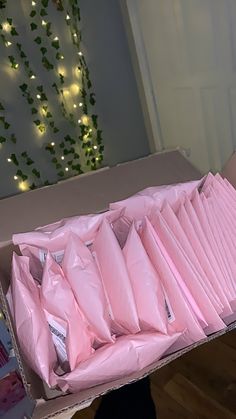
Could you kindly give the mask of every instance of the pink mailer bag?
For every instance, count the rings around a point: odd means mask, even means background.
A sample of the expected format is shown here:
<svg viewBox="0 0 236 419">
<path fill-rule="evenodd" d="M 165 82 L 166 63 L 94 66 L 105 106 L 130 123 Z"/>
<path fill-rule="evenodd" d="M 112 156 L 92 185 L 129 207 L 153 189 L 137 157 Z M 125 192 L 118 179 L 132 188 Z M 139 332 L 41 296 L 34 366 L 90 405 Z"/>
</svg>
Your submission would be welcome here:
<svg viewBox="0 0 236 419">
<path fill-rule="evenodd" d="M 131 374 L 140 370 L 161 358 L 168 349 L 173 347 L 173 345 L 180 337 L 181 333 L 174 333 L 170 336 L 164 334 L 154 333 L 138 333 L 140 334 L 119 337 L 115 344 L 107 345 L 98 349 L 91 358 L 81 364 L 77 369 L 70 373 L 58 378 L 58 386 L 64 391 L 68 390 L 73 393 L 101 384 L 103 384 L 120 378 L 127 377 Z"/>
<path fill-rule="evenodd" d="M 57 364 L 57 358 L 48 324 L 41 306 L 40 300 L 39 289 L 29 271 L 29 260 L 27 257 L 19 256 L 13 253 L 12 268 L 12 279 L 11 283 L 12 299 L 13 314 L 16 331 L 21 350 L 27 362 L 34 371 L 50 386 L 56 385 L 54 372 L 53 371 Z"/>
<path fill-rule="evenodd" d="M 202 203 L 204 209 L 206 214 L 213 233 L 216 239 L 217 244 L 221 254 L 223 262 L 226 267 L 229 277 L 230 284 L 233 292 L 236 296 L 236 290 L 235 283 L 234 279 L 236 275 L 236 265 L 233 257 L 230 251 L 227 241 L 219 223 L 218 222 L 215 213 L 209 204 L 210 202 L 203 193 L 200 196 Z"/>
<path fill-rule="evenodd" d="M 195 315 L 191 305 L 195 304 L 184 282 L 176 268 L 172 262 L 164 246 L 147 218 L 146 219 L 142 227 L 141 236 L 145 249 L 162 282 L 167 299 L 168 311 L 170 312 L 168 328 L 169 331 L 186 331 L 183 336 L 178 342 L 178 345 L 176 345 L 175 350 L 182 348 L 200 340 L 206 336 Z"/>
<path fill-rule="evenodd" d="M 147 188 L 128 198 L 124 200 L 113 203 L 110 204 L 110 209 L 124 209 L 125 213 L 125 216 L 133 220 L 139 221 L 145 216 L 150 216 L 154 206 L 161 209 L 162 205 L 165 200 L 171 204 L 175 202 L 183 193 L 187 193 L 189 195 L 201 184 L 202 180 L 194 181 L 176 184 L 174 185 L 168 185 L 151 187 Z"/>
<path fill-rule="evenodd" d="M 114 340 L 111 335 L 110 326 L 111 328 L 111 321 L 109 315 L 108 304 L 106 299 L 102 282 L 99 272 L 94 259 L 88 247 L 72 232 L 69 237 L 62 262 L 62 269 L 70 285 L 78 304 L 85 316 L 95 337 L 95 345 L 98 346 L 105 343 L 113 342 Z"/>
<path fill-rule="evenodd" d="M 197 257 L 207 277 L 211 282 L 223 306 L 222 318 L 223 318 L 233 313 L 229 303 L 229 294 L 224 288 L 224 278 L 222 272 L 219 267 L 211 248 L 206 237 L 205 236 L 200 223 L 188 198 L 186 198 L 185 203 L 180 205 L 178 210 L 176 214 L 181 226 L 194 250 Z"/>
<path fill-rule="evenodd" d="M 78 366 L 80 362 L 84 361 L 93 353 L 92 344 L 92 336 L 76 302 L 70 286 L 64 275 L 62 270 L 49 253 L 47 253 L 46 262 L 44 267 L 42 283 L 40 291 L 41 304 L 46 316 L 55 346 L 60 364 L 64 368 L 68 365 L 71 371 Z"/>
<path fill-rule="evenodd" d="M 208 334 L 215 332 L 225 327 L 224 323 L 221 319 L 201 283 L 201 280 L 196 270 L 186 254 L 180 244 L 172 234 L 160 213 L 156 212 L 155 218 L 152 218 L 152 223 L 154 228 L 168 252 L 171 259 L 180 273 L 198 308 L 198 311 L 193 308 L 198 319 L 203 328 L 207 327 L 205 331 Z"/>
<path fill-rule="evenodd" d="M 214 283 L 212 284 L 207 276 L 204 271 L 195 253 L 193 248 L 180 224 L 178 219 L 174 213 L 172 209 L 167 202 L 163 207 L 161 214 L 173 236 L 180 245 L 192 264 L 197 273 L 200 282 L 204 290 L 210 299 L 212 304 L 215 308 L 218 314 L 221 314 L 223 310 L 223 306 L 214 288 Z"/>
<path fill-rule="evenodd" d="M 92 253 L 98 265 L 109 304 L 109 308 L 112 325 L 112 331 L 116 334 L 131 334 L 139 332 L 140 330 L 136 305 L 132 288 L 122 252 L 116 237 L 108 221 L 104 219 L 91 247 Z"/>
<path fill-rule="evenodd" d="M 167 333 L 167 324 L 168 320 L 165 305 L 165 298 L 162 286 L 157 274 L 150 261 L 134 225 L 132 224 L 126 243 L 123 249 L 123 253 L 133 290 L 136 303 L 140 327 L 142 331 L 150 331 L 155 330 L 163 333 Z"/>
<path fill-rule="evenodd" d="M 205 233 L 208 240 L 208 242 L 212 249 L 215 254 L 215 256 L 219 263 L 220 268 L 224 276 L 225 283 L 224 284 L 224 290 L 228 290 L 230 297 L 230 301 L 234 305 L 235 297 L 235 292 L 232 285 L 232 274 L 229 267 L 225 262 L 223 254 L 224 254 L 224 250 L 220 241 L 217 228 L 214 224 L 210 214 L 206 214 L 206 213 L 199 195 L 196 191 L 195 193 L 192 202 L 193 207 Z"/>
</svg>

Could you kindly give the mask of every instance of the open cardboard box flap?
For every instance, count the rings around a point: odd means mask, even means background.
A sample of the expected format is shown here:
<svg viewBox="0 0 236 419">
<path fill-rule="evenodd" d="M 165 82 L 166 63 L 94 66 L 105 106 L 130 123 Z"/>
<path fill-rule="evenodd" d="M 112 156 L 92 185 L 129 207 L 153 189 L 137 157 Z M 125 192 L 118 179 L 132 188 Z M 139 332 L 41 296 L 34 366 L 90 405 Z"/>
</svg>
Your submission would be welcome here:
<svg viewBox="0 0 236 419">
<path fill-rule="evenodd" d="M 4 296 L 9 285 L 10 277 L 11 256 L 14 247 L 11 243 L 11 238 L 13 233 L 29 231 L 41 225 L 48 224 L 69 216 L 93 213 L 107 209 L 109 203 L 125 198 L 149 186 L 169 184 L 199 179 L 201 175 L 183 156 L 178 150 L 151 155 L 141 159 L 70 179 L 51 186 L 8 198 L 0 201 L 0 216 L 1 222 L 0 241 L 0 258 L 1 302 L 6 313 L 22 376 L 23 381 L 29 395 L 38 401 L 33 414 L 33 419 L 55 417 L 58 413 L 63 415 L 59 417 L 70 417 L 75 411 L 85 407 L 95 398 L 107 392 L 137 380 L 158 369 L 196 347 L 213 339 L 235 328 L 234 323 L 223 330 L 201 341 L 171 355 L 147 367 L 142 371 L 112 382 L 94 387 L 76 394 L 62 395 L 63 393 L 46 390 L 42 382 L 24 363 L 20 354 L 17 344 Z M 225 167 L 225 174 L 229 180 L 235 175 L 231 158 L 229 168 Z M 44 398 L 51 398 L 49 401 Z"/>
</svg>

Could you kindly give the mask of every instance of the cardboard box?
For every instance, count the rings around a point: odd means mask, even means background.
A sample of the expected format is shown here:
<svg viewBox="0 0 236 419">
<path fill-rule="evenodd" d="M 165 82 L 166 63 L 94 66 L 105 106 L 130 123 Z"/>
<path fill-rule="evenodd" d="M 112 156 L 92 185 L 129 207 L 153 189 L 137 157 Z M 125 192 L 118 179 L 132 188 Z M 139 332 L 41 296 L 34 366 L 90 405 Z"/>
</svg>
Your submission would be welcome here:
<svg viewBox="0 0 236 419">
<path fill-rule="evenodd" d="M 199 179 L 201 175 L 183 156 L 178 150 L 151 155 L 142 159 L 122 164 L 112 168 L 107 168 L 85 175 L 61 182 L 55 185 L 8 198 L 0 201 L 0 218 L 1 222 L 0 239 L 0 259 L 1 299 L 8 321 L 24 385 L 29 396 L 37 401 L 33 415 L 34 419 L 54 417 L 71 417 L 75 411 L 86 407 L 97 397 L 107 392 L 137 380 L 160 368 L 194 348 L 215 338 L 235 328 L 236 322 L 223 330 L 203 340 L 152 364 L 139 372 L 115 381 L 82 391 L 78 394 L 63 395 L 61 392 L 51 391 L 45 387 L 40 379 L 25 365 L 18 348 L 4 295 L 8 288 L 10 277 L 11 256 L 14 247 L 11 243 L 11 237 L 13 233 L 29 231 L 36 227 L 56 221 L 69 216 L 92 213 L 105 210 L 109 203 L 125 198 L 149 186 L 169 184 Z"/>
</svg>

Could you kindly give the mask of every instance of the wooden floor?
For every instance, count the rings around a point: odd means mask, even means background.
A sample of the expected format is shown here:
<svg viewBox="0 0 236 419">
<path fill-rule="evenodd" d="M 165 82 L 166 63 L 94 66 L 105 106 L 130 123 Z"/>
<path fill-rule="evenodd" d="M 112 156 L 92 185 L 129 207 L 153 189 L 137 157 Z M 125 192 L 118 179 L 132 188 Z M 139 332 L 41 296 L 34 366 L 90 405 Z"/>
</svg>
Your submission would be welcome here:
<svg viewBox="0 0 236 419">
<path fill-rule="evenodd" d="M 236 331 L 233 331 L 187 354 L 180 359 L 173 362 L 152 375 L 151 377 L 153 398 L 157 409 L 158 419 L 236 419 Z M 93 419 L 99 400 L 96 400 L 91 407 L 76 414 L 72 419 Z"/>
</svg>

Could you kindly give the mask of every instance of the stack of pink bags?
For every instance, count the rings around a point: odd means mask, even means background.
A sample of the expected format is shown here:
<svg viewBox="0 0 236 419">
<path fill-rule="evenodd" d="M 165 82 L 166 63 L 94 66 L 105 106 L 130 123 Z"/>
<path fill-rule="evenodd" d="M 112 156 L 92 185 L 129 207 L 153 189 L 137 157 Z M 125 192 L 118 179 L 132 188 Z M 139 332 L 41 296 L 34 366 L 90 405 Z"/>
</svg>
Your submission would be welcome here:
<svg viewBox="0 0 236 419">
<path fill-rule="evenodd" d="M 8 293 L 8 299 L 21 349 L 28 363 L 50 387 L 56 386 L 65 391 L 74 392 L 123 377 L 140 370 L 163 356 L 185 347 L 204 338 L 208 335 L 224 328 L 236 318 L 235 244 L 236 236 L 236 190 L 224 179 L 210 174 L 201 181 L 170 186 L 149 188 L 130 198 L 110 205 L 110 210 L 102 214 L 73 217 L 38 229 L 32 232 L 13 235 L 13 242 L 18 245 L 23 256 L 13 255 L 11 286 Z"/>
</svg>

